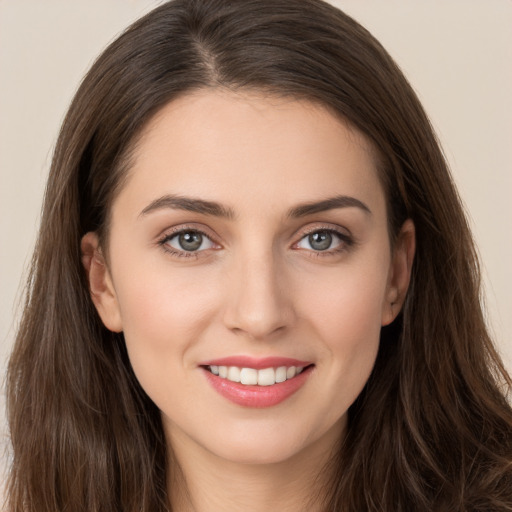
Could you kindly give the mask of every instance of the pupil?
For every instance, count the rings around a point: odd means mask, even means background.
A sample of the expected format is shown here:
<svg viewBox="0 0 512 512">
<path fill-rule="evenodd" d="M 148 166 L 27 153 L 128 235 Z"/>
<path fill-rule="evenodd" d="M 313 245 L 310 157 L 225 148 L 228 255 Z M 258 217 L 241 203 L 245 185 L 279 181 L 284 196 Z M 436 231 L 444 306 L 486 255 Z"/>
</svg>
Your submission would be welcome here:
<svg viewBox="0 0 512 512">
<path fill-rule="evenodd" d="M 195 232 L 186 232 L 179 235 L 179 243 L 182 248 L 187 251 L 195 251 L 199 249 L 202 243 L 202 234 Z"/>
<path fill-rule="evenodd" d="M 330 232 L 324 231 L 320 231 L 309 235 L 309 242 L 311 247 L 316 250 L 321 251 L 327 250 L 331 246 L 332 240 L 332 236 Z"/>
</svg>

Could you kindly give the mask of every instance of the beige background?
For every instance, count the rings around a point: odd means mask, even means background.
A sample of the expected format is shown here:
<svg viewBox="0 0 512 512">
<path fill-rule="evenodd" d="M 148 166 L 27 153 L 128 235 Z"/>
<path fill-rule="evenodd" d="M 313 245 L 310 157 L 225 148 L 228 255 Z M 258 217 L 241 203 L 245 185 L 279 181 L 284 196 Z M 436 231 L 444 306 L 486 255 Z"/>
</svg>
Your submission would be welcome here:
<svg viewBox="0 0 512 512">
<path fill-rule="evenodd" d="M 472 222 L 484 266 L 489 320 L 507 364 L 512 369 L 512 68 L 512 2 L 507 0 L 338 0 L 331 2 L 344 9 L 364 25 L 379 39 L 401 66 L 423 102 L 438 132 Z M 20 286 L 34 243 L 43 190 L 53 147 L 66 108 L 81 78 L 101 49 L 131 21 L 161 2 L 145 0 L 0 0 L 0 375 L 4 374 L 5 363 L 12 344 Z M 0 401 L 0 435 L 4 436 L 3 405 Z"/>
</svg>

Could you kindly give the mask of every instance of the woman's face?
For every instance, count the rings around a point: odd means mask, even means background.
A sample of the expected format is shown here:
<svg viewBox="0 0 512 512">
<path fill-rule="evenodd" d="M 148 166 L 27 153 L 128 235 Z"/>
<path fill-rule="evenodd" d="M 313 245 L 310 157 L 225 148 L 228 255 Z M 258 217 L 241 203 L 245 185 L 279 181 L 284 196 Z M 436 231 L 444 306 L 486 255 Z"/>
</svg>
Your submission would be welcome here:
<svg viewBox="0 0 512 512">
<path fill-rule="evenodd" d="M 112 330 L 123 331 L 132 367 L 143 389 L 161 410 L 165 431 L 172 444 L 203 450 L 220 457 L 238 462 L 278 462 L 341 437 L 348 409 L 365 385 L 376 359 L 381 326 L 394 320 L 407 286 L 414 237 L 406 227 L 393 251 L 388 236 L 385 197 L 377 176 L 374 155 L 366 139 L 325 110 L 308 102 L 207 90 L 185 96 L 164 107 L 146 127 L 137 145 L 127 180 L 113 204 L 107 266 L 103 264 L 94 233 L 84 237 L 83 248 L 89 270 L 93 298 L 105 324 Z"/>
</svg>

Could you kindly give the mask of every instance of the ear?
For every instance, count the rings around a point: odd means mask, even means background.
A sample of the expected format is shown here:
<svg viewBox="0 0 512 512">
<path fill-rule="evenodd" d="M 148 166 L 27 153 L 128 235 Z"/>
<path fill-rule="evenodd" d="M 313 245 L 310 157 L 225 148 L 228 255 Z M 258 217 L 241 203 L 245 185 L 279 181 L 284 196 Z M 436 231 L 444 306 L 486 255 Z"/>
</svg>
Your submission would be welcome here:
<svg viewBox="0 0 512 512">
<path fill-rule="evenodd" d="M 415 226 L 411 219 L 407 219 L 403 225 L 396 239 L 393 250 L 385 299 L 384 300 L 382 312 L 382 325 L 388 325 L 397 317 L 404 303 L 411 276 L 411 271 L 414 258 L 416 244 L 415 231 Z"/>
<path fill-rule="evenodd" d="M 89 289 L 92 300 L 105 326 L 110 330 L 116 332 L 122 332 L 122 327 L 121 316 L 116 294 L 108 268 L 100 248 L 98 236 L 95 232 L 89 232 L 81 239 L 81 245 L 82 263 L 85 269 L 87 276 L 89 285 Z"/>
</svg>

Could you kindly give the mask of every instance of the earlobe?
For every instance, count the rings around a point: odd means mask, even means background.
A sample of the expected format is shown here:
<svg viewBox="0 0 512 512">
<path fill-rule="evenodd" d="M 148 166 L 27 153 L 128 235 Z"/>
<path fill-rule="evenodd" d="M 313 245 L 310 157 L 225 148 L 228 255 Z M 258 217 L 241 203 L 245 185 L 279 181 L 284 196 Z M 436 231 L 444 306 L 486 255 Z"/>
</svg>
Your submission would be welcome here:
<svg viewBox="0 0 512 512">
<path fill-rule="evenodd" d="M 415 228 L 414 224 L 411 219 L 407 219 L 404 223 L 396 239 L 393 251 L 386 296 L 384 300 L 382 315 L 382 325 L 388 325 L 397 317 L 403 305 L 410 282 L 413 263 L 416 245 Z"/>
<path fill-rule="evenodd" d="M 120 312 L 116 294 L 110 274 L 99 244 L 99 240 L 96 232 L 89 232 L 81 239 L 81 245 L 82 263 L 86 272 L 89 285 L 89 291 L 93 302 L 104 325 L 110 330 L 116 332 L 122 332 L 122 324 Z"/>
</svg>

